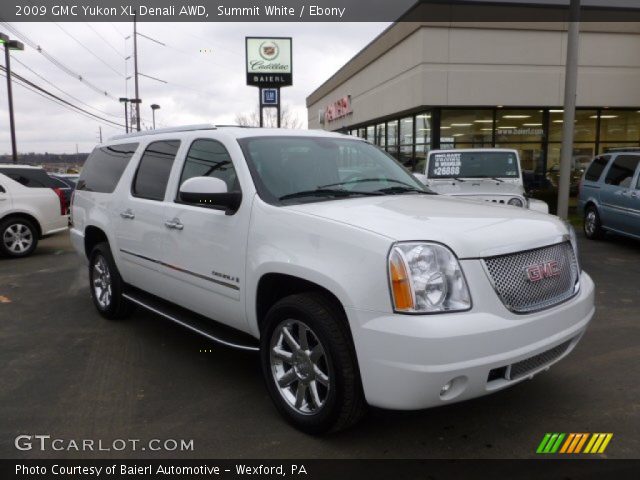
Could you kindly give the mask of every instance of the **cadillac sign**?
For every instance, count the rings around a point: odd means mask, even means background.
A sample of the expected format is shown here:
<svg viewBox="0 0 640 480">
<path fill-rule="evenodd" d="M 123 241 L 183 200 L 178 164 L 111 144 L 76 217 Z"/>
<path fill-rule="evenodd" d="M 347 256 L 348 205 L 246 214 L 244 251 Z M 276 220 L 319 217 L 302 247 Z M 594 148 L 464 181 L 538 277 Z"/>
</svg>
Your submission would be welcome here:
<svg viewBox="0 0 640 480">
<path fill-rule="evenodd" d="M 252 86 L 267 87 L 279 87 L 292 85 L 292 39 L 289 37 L 272 37 L 268 38 L 256 37 L 246 37 L 246 52 L 247 84 Z"/>
</svg>

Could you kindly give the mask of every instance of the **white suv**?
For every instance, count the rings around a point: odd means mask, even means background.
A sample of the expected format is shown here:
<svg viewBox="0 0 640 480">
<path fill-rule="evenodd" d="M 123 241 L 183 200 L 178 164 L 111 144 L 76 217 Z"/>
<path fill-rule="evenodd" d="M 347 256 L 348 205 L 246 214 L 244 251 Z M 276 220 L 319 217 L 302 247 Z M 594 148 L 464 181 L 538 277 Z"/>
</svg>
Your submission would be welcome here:
<svg viewBox="0 0 640 480">
<path fill-rule="evenodd" d="M 94 150 L 83 169 L 73 202 L 71 238 L 77 251 L 88 258 L 91 294 L 98 311 L 106 318 L 124 317 L 136 304 L 225 344 L 259 352 L 267 387 L 278 410 L 298 428 L 315 433 L 343 428 L 361 417 L 367 404 L 392 409 L 419 409 L 443 405 L 494 392 L 534 376 L 567 355 L 577 344 L 594 314 L 594 283 L 580 268 L 573 230 L 553 216 L 524 210 L 450 199 L 433 194 L 389 156 L 365 141 L 332 133 L 207 126 L 195 126 L 116 137 Z"/>
<path fill-rule="evenodd" d="M 429 154 L 425 165 L 423 181 L 430 189 L 440 194 L 529 209 L 545 213 L 549 213 L 548 205 L 543 201 L 527 197 L 525 191 L 522 170 L 518 151 L 510 149 L 488 148 L 468 149 L 432 150 Z"/>
<path fill-rule="evenodd" d="M 0 254 L 10 257 L 24 257 L 31 254 L 35 249 L 40 238 L 66 230 L 68 225 L 67 204 L 62 190 L 56 187 L 51 179 L 42 168 L 24 165 L 0 164 Z"/>
</svg>

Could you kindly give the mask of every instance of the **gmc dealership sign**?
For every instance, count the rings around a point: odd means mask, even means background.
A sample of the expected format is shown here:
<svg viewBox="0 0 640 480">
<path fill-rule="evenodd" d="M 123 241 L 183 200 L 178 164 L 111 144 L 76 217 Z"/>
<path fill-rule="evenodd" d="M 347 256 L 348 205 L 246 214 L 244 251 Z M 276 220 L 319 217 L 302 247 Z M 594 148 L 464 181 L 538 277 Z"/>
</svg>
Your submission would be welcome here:
<svg viewBox="0 0 640 480">
<path fill-rule="evenodd" d="M 330 122 L 346 116 L 352 113 L 351 102 L 350 96 L 345 96 L 334 102 L 326 106 L 324 114 L 325 122 Z"/>
</svg>

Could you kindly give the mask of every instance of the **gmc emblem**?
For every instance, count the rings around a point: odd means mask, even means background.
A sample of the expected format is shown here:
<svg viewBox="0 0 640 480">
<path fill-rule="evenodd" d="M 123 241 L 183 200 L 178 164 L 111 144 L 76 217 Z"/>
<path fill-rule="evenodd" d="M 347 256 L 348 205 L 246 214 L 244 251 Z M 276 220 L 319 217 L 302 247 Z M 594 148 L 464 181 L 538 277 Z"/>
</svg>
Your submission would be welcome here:
<svg viewBox="0 0 640 480">
<path fill-rule="evenodd" d="M 554 277 L 559 275 L 561 270 L 559 265 L 557 261 L 549 261 L 543 263 L 529 266 L 525 268 L 526 277 L 528 281 L 533 283 L 538 282 L 544 279 Z"/>
</svg>

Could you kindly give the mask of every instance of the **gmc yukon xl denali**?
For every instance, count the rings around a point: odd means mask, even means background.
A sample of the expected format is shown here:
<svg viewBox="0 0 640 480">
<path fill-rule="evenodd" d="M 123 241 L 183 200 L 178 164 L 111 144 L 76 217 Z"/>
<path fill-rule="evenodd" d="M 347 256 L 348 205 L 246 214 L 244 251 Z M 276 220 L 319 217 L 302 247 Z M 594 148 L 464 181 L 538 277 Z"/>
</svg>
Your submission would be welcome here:
<svg viewBox="0 0 640 480">
<path fill-rule="evenodd" d="M 204 125 L 138 133 L 114 138 L 94 150 L 83 169 L 73 201 L 71 237 L 76 250 L 88 259 L 91 296 L 99 313 L 110 320 L 130 315 L 134 306 L 145 308 L 222 344 L 259 352 L 267 389 L 282 416 L 303 431 L 319 433 L 348 427 L 363 415 L 367 405 L 392 409 L 420 409 L 444 405 L 499 391 L 540 373 L 572 352 L 594 315 L 594 284 L 581 269 L 573 230 L 557 218 L 525 209 L 436 196 L 391 157 L 365 141 L 333 133 L 208 126 Z"/>
</svg>

